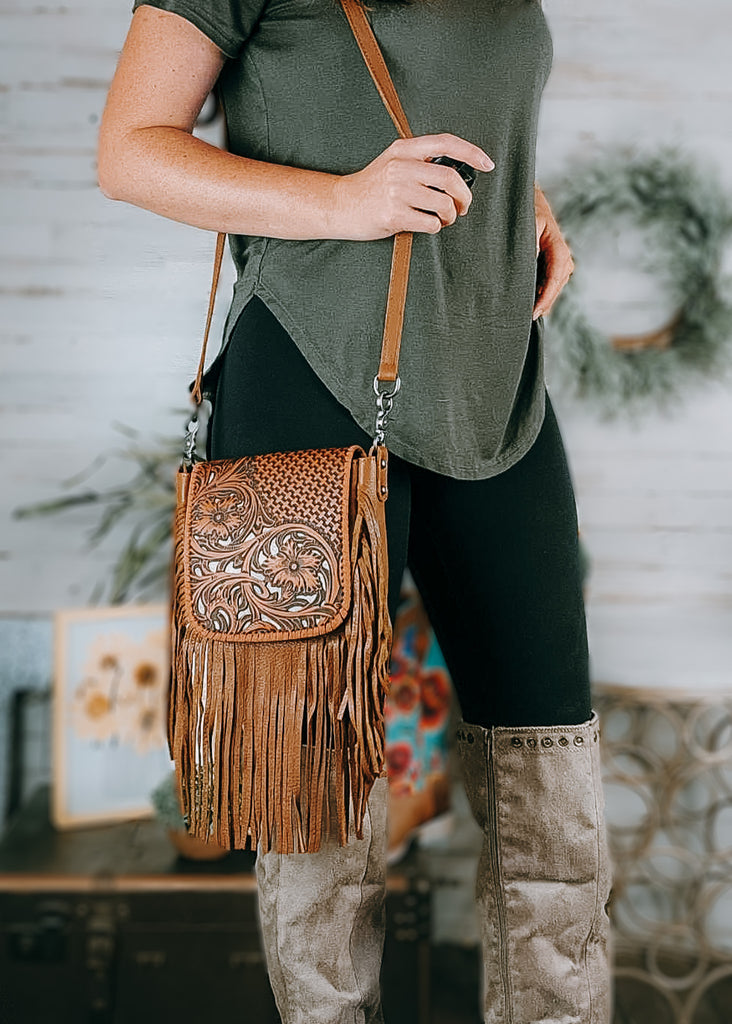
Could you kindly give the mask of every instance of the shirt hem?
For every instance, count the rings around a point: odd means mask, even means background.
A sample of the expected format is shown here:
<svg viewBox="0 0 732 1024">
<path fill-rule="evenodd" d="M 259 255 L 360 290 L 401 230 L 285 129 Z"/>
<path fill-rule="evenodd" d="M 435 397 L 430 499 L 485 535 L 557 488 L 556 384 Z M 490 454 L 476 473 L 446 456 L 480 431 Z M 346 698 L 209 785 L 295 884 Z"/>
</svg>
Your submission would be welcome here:
<svg viewBox="0 0 732 1024">
<path fill-rule="evenodd" d="M 538 435 L 544 420 L 546 405 L 546 387 L 542 381 L 539 414 L 511 445 L 495 457 L 477 465 L 426 457 L 421 450 L 394 435 L 390 437 L 387 429 L 386 446 L 389 451 L 422 468 L 456 479 L 468 480 L 491 478 L 508 469 L 522 458 L 532 446 Z M 358 426 L 371 438 L 373 434 L 373 422 L 354 410 L 350 402 L 344 399 L 346 389 L 341 379 L 308 336 L 307 346 L 303 344 L 302 332 L 296 321 L 274 293 L 263 282 L 259 281 L 246 289 L 244 300 L 237 304 L 240 312 L 255 293 L 280 321 L 322 382 L 348 411 Z"/>
<path fill-rule="evenodd" d="M 522 434 L 518 440 L 494 459 L 475 467 L 456 466 L 452 463 L 427 464 L 420 458 L 421 452 L 406 442 L 391 443 L 387 437 L 386 444 L 389 451 L 406 458 L 399 449 L 410 453 L 407 460 L 423 468 L 449 476 L 454 479 L 467 480 L 489 479 L 509 469 L 523 458 L 533 445 L 539 434 L 544 420 L 546 408 L 546 392 L 544 389 L 541 401 L 541 413 L 526 435 Z"/>
</svg>

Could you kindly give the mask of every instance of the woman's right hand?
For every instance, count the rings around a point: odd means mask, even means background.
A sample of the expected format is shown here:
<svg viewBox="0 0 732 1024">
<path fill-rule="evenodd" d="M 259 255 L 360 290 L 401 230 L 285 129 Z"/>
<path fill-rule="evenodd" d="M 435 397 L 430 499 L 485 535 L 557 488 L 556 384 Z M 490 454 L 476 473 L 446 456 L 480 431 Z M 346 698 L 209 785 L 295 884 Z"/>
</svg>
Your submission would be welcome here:
<svg viewBox="0 0 732 1024">
<path fill-rule="evenodd" d="M 371 240 L 407 230 L 435 233 L 469 209 L 471 193 L 455 169 L 428 160 L 443 154 L 486 171 L 494 166 L 481 148 L 451 134 L 438 134 L 396 141 L 359 172 L 344 175 L 267 162 L 227 152 L 192 134 L 197 117 L 225 62 L 225 56 L 204 33 L 182 16 L 143 4 L 135 10 L 102 117 L 99 147 L 99 181 L 104 194 L 206 230 L 295 240 L 328 239 Z"/>
<path fill-rule="evenodd" d="M 396 140 L 362 170 L 340 177 L 334 184 L 334 221 L 338 226 L 337 237 L 359 240 L 371 240 L 387 237 L 401 231 L 437 233 L 445 226 L 454 223 L 458 216 L 466 214 L 472 201 L 471 190 L 456 170 L 449 166 L 430 162 L 431 158 L 444 155 L 483 171 L 491 170 L 495 165 L 489 156 L 479 147 L 455 135 L 444 133 Z"/>
</svg>

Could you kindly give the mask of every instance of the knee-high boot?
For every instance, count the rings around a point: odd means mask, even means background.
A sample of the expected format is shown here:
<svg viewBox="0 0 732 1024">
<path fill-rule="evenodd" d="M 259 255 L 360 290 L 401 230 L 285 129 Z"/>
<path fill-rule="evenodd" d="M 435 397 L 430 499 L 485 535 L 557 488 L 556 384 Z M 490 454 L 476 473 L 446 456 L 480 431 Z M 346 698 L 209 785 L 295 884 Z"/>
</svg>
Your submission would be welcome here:
<svg viewBox="0 0 732 1024">
<path fill-rule="evenodd" d="M 458 732 L 458 747 L 470 808 L 484 835 L 475 889 L 481 918 L 484 964 L 484 1022 L 493 1024 L 609 1024 L 611 1016 L 609 925 L 606 909 L 612 879 L 604 824 L 597 715 L 585 724 L 562 727 L 484 728 L 462 722 Z"/>
<path fill-rule="evenodd" d="M 261 926 L 268 971 L 275 999 L 283 1024 L 383 1024 L 380 997 L 380 972 L 385 930 L 385 868 L 386 862 L 388 781 L 379 777 L 371 790 L 361 841 L 352 836 L 347 846 L 341 848 L 334 836 L 325 839 L 319 852 L 296 854 L 259 853 L 256 866 Z"/>
</svg>

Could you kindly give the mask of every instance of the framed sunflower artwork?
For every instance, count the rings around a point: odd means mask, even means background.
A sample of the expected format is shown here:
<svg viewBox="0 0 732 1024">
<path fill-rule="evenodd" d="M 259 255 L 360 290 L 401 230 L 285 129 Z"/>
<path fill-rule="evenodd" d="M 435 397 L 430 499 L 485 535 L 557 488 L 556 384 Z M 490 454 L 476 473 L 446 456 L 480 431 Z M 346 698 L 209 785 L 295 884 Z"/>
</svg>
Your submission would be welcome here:
<svg viewBox="0 0 732 1024">
<path fill-rule="evenodd" d="M 168 607 L 161 605 L 132 605 L 95 609 L 62 610 L 56 613 L 54 643 L 55 666 L 53 686 L 52 717 L 53 728 L 51 817 L 57 828 L 153 816 L 150 792 L 172 766 L 164 734 L 169 670 Z"/>
</svg>

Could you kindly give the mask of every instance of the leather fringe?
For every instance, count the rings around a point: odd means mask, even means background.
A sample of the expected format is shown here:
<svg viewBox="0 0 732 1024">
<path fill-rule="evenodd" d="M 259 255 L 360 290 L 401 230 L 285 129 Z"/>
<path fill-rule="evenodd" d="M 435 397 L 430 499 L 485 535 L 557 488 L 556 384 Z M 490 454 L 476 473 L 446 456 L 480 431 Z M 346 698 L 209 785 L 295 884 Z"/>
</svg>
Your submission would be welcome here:
<svg viewBox="0 0 732 1024">
<path fill-rule="evenodd" d="M 232 848 L 250 848 L 283 853 L 316 852 L 333 825 L 341 846 L 347 843 L 352 815 L 357 838 L 362 838 L 367 798 L 384 764 L 384 700 L 387 688 L 392 629 L 387 603 L 388 572 L 383 504 L 375 500 L 367 485 L 356 484 L 356 509 L 351 536 L 353 576 L 352 603 L 346 620 L 325 636 L 279 641 L 220 641 L 203 638 L 183 620 L 183 536 L 185 501 L 177 506 L 174 528 L 171 685 L 168 709 L 168 746 L 175 764 L 182 809 L 191 835 Z M 328 775 L 335 772 L 335 808 L 328 798 Z"/>
</svg>

